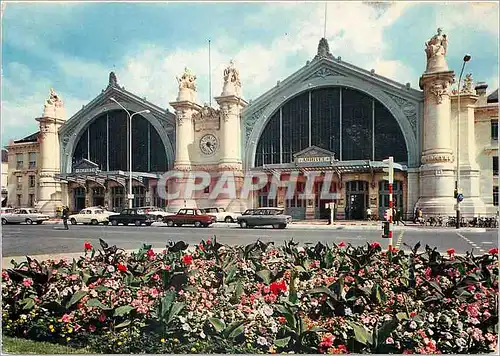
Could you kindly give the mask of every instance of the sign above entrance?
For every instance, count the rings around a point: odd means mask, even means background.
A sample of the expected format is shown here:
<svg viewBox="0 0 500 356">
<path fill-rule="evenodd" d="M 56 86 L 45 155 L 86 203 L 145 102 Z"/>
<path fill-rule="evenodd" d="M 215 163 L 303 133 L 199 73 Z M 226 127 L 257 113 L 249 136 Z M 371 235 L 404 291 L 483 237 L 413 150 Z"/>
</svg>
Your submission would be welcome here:
<svg viewBox="0 0 500 356">
<path fill-rule="evenodd" d="M 328 163 L 332 162 L 332 158 L 334 157 L 298 157 L 296 160 L 297 163 Z"/>
<path fill-rule="evenodd" d="M 84 158 L 77 163 L 73 166 L 73 172 L 76 173 L 87 173 L 85 174 L 92 173 L 96 173 L 100 172 L 99 165 L 94 162 L 91 161 Z"/>
<path fill-rule="evenodd" d="M 295 163 L 298 165 L 320 166 L 331 165 L 335 161 L 336 161 L 334 153 L 325 149 L 315 146 L 311 146 L 299 152 L 294 155 Z"/>
</svg>

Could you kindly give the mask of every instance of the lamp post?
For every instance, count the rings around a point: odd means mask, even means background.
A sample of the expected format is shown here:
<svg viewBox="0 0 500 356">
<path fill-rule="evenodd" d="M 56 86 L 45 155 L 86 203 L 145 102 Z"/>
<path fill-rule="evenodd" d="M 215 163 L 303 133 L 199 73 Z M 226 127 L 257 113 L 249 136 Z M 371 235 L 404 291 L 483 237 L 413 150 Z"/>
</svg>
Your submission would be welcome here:
<svg viewBox="0 0 500 356">
<path fill-rule="evenodd" d="M 133 207 L 132 181 L 132 118 L 136 115 L 144 113 L 148 113 L 151 111 L 149 110 L 143 110 L 132 114 L 122 105 L 115 99 L 114 98 L 110 98 L 110 100 L 114 102 L 119 106 L 127 113 L 129 121 L 129 175 L 128 204 L 129 209 Z"/>
<path fill-rule="evenodd" d="M 461 84 L 461 80 L 466 63 L 472 58 L 469 54 L 466 54 L 463 59 L 463 63 L 459 77 L 458 86 L 458 92 L 457 96 L 458 102 L 457 125 L 456 127 L 457 131 L 456 159 L 456 175 L 455 188 L 456 210 L 456 229 L 460 229 L 460 207 L 459 194 L 460 172 L 460 120 L 461 108 L 460 103 L 461 105 L 460 98 L 461 90 L 460 86 Z"/>
</svg>

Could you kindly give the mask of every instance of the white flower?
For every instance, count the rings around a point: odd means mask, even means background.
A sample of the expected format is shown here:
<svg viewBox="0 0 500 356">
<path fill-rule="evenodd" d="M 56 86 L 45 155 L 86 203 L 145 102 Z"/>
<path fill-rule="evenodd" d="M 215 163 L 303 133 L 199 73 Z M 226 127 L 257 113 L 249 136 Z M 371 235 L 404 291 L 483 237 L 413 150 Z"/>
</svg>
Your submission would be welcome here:
<svg viewBox="0 0 500 356">
<path fill-rule="evenodd" d="M 262 314 L 266 316 L 272 316 L 273 314 L 273 309 L 268 305 L 266 305 L 261 308 L 261 310 Z"/>
<path fill-rule="evenodd" d="M 431 337 L 434 333 L 432 329 L 428 329 L 428 333 Z"/>
<path fill-rule="evenodd" d="M 108 272 L 113 273 L 115 270 L 114 266 L 110 265 L 107 267 Z"/>
<path fill-rule="evenodd" d="M 277 333 L 278 331 L 278 326 L 275 324 L 273 324 L 270 329 L 271 329 L 272 333 Z"/>
<path fill-rule="evenodd" d="M 190 330 L 191 332 L 191 328 L 189 324 L 185 323 L 182 325 L 182 329 L 189 332 Z"/>
<path fill-rule="evenodd" d="M 178 316 L 180 322 L 184 324 L 186 323 L 186 318 L 182 316 Z"/>
<path fill-rule="evenodd" d="M 416 322 L 412 320 L 409 326 L 410 326 L 411 329 L 415 329 L 417 328 L 417 324 Z"/>
<path fill-rule="evenodd" d="M 202 330 L 200 334 L 199 334 L 202 339 L 205 339 L 206 337 L 206 335 Z"/>
<path fill-rule="evenodd" d="M 256 343 L 262 346 L 267 346 L 268 344 L 267 339 L 265 337 L 259 336 L 257 339 Z"/>
<path fill-rule="evenodd" d="M 429 323 L 434 323 L 435 319 L 434 320 L 433 314 L 430 314 L 428 318 Z"/>
<path fill-rule="evenodd" d="M 345 315 L 348 316 L 352 315 L 353 314 L 352 311 L 348 306 L 346 309 L 345 307 Z"/>
</svg>

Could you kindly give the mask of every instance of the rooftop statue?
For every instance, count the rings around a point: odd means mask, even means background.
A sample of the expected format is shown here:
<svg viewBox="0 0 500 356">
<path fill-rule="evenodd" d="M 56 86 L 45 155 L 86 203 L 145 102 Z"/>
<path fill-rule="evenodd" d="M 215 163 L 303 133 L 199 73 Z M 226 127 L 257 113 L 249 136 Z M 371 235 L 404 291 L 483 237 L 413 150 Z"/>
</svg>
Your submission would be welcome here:
<svg viewBox="0 0 500 356">
<path fill-rule="evenodd" d="M 109 77 L 109 81 L 108 86 L 117 86 L 118 84 L 116 74 L 114 72 L 110 72 Z"/>
<path fill-rule="evenodd" d="M 466 74 L 462 88 L 461 93 L 471 94 L 475 94 L 475 90 L 472 85 L 473 85 L 473 83 L 472 74 L 470 73 L 468 74 Z"/>
<path fill-rule="evenodd" d="M 442 34 L 442 28 L 437 28 L 437 34 L 432 37 L 429 41 L 425 43 L 426 48 L 427 60 L 435 56 L 445 56 L 447 52 L 447 48 L 448 42 L 446 34 Z"/>
<path fill-rule="evenodd" d="M 317 50 L 317 54 L 314 59 L 328 58 L 333 59 L 333 57 L 331 53 L 330 52 L 329 45 L 327 39 L 323 38 L 321 38 L 319 42 Z"/>
<path fill-rule="evenodd" d="M 62 100 L 54 90 L 53 88 L 50 88 L 50 95 L 48 99 L 47 98 L 45 106 L 51 105 L 58 106 L 62 106 L 63 104 Z"/>
<path fill-rule="evenodd" d="M 234 66 L 234 62 L 231 60 L 228 67 L 224 70 L 224 83 L 226 83 L 230 82 L 237 86 L 241 87 L 241 83 L 240 79 L 239 72 Z"/>
<path fill-rule="evenodd" d="M 191 89 L 195 91 L 196 91 L 196 85 L 195 80 L 196 82 L 196 77 L 186 66 L 184 72 L 181 78 L 177 77 L 177 80 L 179 84 L 179 89 L 185 89 L 183 88 Z"/>
<path fill-rule="evenodd" d="M 448 40 L 447 35 L 442 33 L 444 31 L 438 27 L 437 32 L 429 41 L 425 43 L 425 50 L 427 58 L 427 68 L 426 72 L 431 72 L 448 71 L 448 67 L 444 57 L 446 56 L 447 52 Z"/>
</svg>

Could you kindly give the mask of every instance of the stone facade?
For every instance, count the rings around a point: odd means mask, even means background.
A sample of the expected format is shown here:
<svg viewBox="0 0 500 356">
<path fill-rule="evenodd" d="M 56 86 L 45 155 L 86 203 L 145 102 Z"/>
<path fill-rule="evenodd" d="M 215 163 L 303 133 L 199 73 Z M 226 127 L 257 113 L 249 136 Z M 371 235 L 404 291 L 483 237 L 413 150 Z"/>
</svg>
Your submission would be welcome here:
<svg viewBox="0 0 500 356">
<path fill-rule="evenodd" d="M 364 93 L 383 105 L 394 118 L 403 135 L 408 154 L 407 161 L 395 175 L 400 185 L 401 209 L 410 216 L 417 205 L 423 209 L 425 215 L 454 216 L 455 204 L 454 193 L 457 157 L 460 165 L 459 190 L 465 198 L 460 207 L 465 216 L 496 214 L 498 206 L 498 167 L 493 173 L 494 157 L 498 157 L 498 98 L 486 95 L 487 84 L 474 84 L 472 74 L 465 74 L 461 88 L 452 89 L 457 80 L 456 74 L 447 64 L 448 37 L 440 30 L 425 44 L 426 66 L 420 80 L 420 90 L 354 66 L 331 54 L 326 39 L 321 39 L 316 56 L 296 72 L 249 103 L 244 100 L 240 73 L 231 61 L 222 74 L 223 90 L 215 99 L 217 107 L 197 102 L 196 76 L 188 68 L 178 79 L 178 96 L 170 104 L 176 112 L 171 113 L 121 88 L 114 73 L 110 74 L 108 87 L 97 97 L 66 121 L 62 101 L 53 90 L 45 105 L 43 116 L 38 119 L 41 132 L 9 145 L 8 204 L 14 206 L 33 204 L 47 212 L 62 204 L 72 205 L 77 198 L 86 206 L 99 202 L 118 207 L 127 191 L 127 172 L 101 168 L 99 174 L 75 176 L 73 155 L 82 134 L 100 114 L 119 109 L 109 98 L 117 99 L 127 111 L 149 111 L 143 115 L 161 138 L 161 145 L 152 148 L 165 150 L 169 168 L 185 172 L 199 170 L 210 172 L 213 178 L 210 190 L 221 172 L 230 170 L 235 173 L 235 186 L 240 190 L 244 172 L 255 169 L 274 174 L 285 171 L 291 167 L 255 167 L 257 145 L 269 121 L 288 101 L 302 93 L 321 88 L 348 88 Z M 346 216 L 351 181 L 367 182 L 365 206 L 378 211 L 386 194 L 381 170 L 376 162 L 344 162 L 340 159 L 334 174 L 334 182 L 340 198 L 335 202 L 339 219 Z M 240 211 L 249 206 L 268 204 L 264 192 L 256 192 L 249 201 L 231 201 L 225 198 L 211 200 L 204 193 L 195 201 L 175 200 L 168 202 L 171 212 L 183 206 L 222 206 L 230 210 Z M 141 192 L 140 204 L 157 205 L 157 183 L 160 175 L 136 173 L 134 177 L 134 189 Z M 301 207 L 304 218 L 316 218 L 320 216 L 317 203 L 312 198 Z M 190 182 L 186 179 L 174 181 L 167 189 L 178 189 Z M 29 151 L 37 154 L 36 167 L 27 167 Z M 284 205 L 284 192 L 279 190 L 276 205 Z M 35 175 L 35 187 L 28 187 L 27 181 L 30 175 Z M 23 155 L 23 167 L 18 164 L 19 155 Z M 460 126 L 456 122 L 460 111 Z M 460 93 L 460 110 L 457 102 Z M 373 214 L 381 216 L 382 210 Z M 28 201 L 34 193 L 34 201 Z"/>
</svg>

